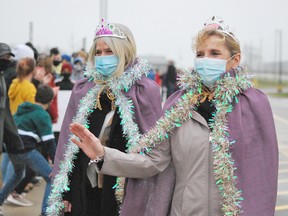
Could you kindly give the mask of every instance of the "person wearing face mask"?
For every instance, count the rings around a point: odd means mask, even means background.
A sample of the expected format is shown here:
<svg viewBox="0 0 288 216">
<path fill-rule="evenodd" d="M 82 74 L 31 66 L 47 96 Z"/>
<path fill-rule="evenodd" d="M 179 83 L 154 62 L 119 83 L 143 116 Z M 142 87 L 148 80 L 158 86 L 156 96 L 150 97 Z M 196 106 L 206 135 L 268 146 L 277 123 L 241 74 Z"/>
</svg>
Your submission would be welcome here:
<svg viewBox="0 0 288 216">
<path fill-rule="evenodd" d="M 49 106 L 54 94 L 52 89 L 48 86 L 38 86 L 35 98 L 35 103 L 25 102 L 20 105 L 13 118 L 9 119 L 11 121 L 6 123 L 6 115 L 10 113 L 11 118 L 11 111 L 5 113 L 4 126 L 4 136 L 5 148 L 8 153 L 13 166 L 8 166 L 7 173 L 5 179 L 5 183 L 0 191 L 0 208 L 9 194 L 13 191 L 24 176 L 25 166 L 29 167 L 43 177 L 47 183 L 42 204 L 41 215 L 45 215 L 47 205 L 47 201 L 50 190 L 51 182 L 51 174 L 52 170 L 50 165 L 37 149 L 39 143 L 41 143 L 42 149 L 44 152 L 48 154 L 53 162 L 54 159 L 56 147 L 52 130 L 52 123 L 49 114 L 45 111 Z M 33 203 L 24 203 L 20 194 L 19 197 L 14 197 L 14 199 L 21 200 L 23 206 L 31 206 Z M 13 122 L 15 125 L 15 131 L 12 133 Z M 19 145 L 16 145 L 17 138 Z M 15 143 L 11 143 L 11 141 L 15 141 Z M 1 211 L 0 215 L 3 215 Z"/>
<path fill-rule="evenodd" d="M 278 147 L 274 122 L 272 113 L 268 98 L 264 93 L 253 87 L 247 69 L 240 67 L 241 51 L 239 42 L 228 26 L 220 18 L 213 16 L 204 26 L 195 37 L 194 46 L 196 54 L 195 68 L 181 71 L 179 75 L 179 90 L 169 97 L 163 108 L 167 111 L 157 122 L 155 127 L 142 136 L 129 152 L 135 154 L 126 154 L 101 144 L 101 140 L 97 138 L 84 127 L 81 121 L 72 123 L 69 128 L 73 134 L 72 140 L 92 161 L 97 160 L 89 165 L 89 170 L 96 170 L 98 174 L 124 176 L 131 178 L 146 178 L 162 171 L 172 162 L 175 168 L 176 182 L 169 183 L 169 178 L 162 179 L 162 184 L 173 188 L 174 192 L 169 215 L 178 216 L 208 216 L 234 215 L 241 216 L 274 216 L 277 194 L 278 162 Z M 132 210 L 128 212 L 121 212 L 121 215 L 135 215 Z M 127 197 L 134 199 L 126 192 L 124 200 L 128 202 Z M 145 213 L 139 215 L 159 215 Z"/>
<path fill-rule="evenodd" d="M 74 85 L 75 84 L 71 81 L 70 77 L 71 77 L 72 70 L 72 66 L 68 63 L 64 63 L 62 67 L 61 72 L 62 80 L 56 81 L 55 79 L 55 83 L 57 87 L 58 86 L 61 88 L 58 90 L 72 90 Z"/>
<path fill-rule="evenodd" d="M 93 162 L 71 142 L 71 134 L 68 126 L 73 122 L 82 122 L 93 134 L 101 139 L 104 145 L 122 152 L 128 151 L 142 134 L 152 127 L 162 113 L 160 91 L 158 85 L 147 77 L 151 68 L 146 60 L 137 57 L 136 46 L 133 35 L 125 25 L 106 22 L 102 20 L 96 29 L 96 33 L 90 50 L 84 77 L 76 82 L 73 89 L 63 122 L 58 142 L 53 172 L 53 186 L 49 201 L 49 207 L 46 215 L 53 216 L 64 214 L 66 216 L 115 216 L 119 215 L 120 204 L 118 199 L 121 195 L 121 191 L 115 190 L 117 182 L 116 176 L 98 174 L 88 169 L 88 164 Z M 158 199 L 168 204 L 172 196 L 167 196 L 165 185 L 156 186 L 159 179 L 175 174 L 168 168 L 166 173 L 154 177 L 149 180 L 129 179 L 126 183 L 126 189 L 132 197 L 144 196 L 146 200 L 140 202 L 136 199 L 125 202 L 121 205 L 121 211 L 134 208 L 136 213 L 130 215 L 139 215 L 148 208 L 159 204 L 150 199 L 151 188 L 156 188 L 158 195 Z M 159 216 L 167 208 L 163 206 L 158 207 Z M 136 209 L 133 203 L 137 203 Z"/>
<path fill-rule="evenodd" d="M 4 149 L 6 151 L 5 155 L 6 161 L 5 165 L 9 162 L 8 154 L 12 154 L 9 157 L 12 158 L 12 162 L 15 170 L 18 171 L 17 174 L 18 179 L 15 183 L 15 185 L 20 181 L 24 173 L 25 169 L 20 165 L 15 164 L 13 158 L 15 151 L 24 149 L 22 141 L 18 133 L 16 124 L 10 110 L 9 103 L 9 99 L 7 93 L 8 91 L 4 74 L 7 69 L 10 65 L 12 59 L 11 59 L 14 55 L 11 51 L 10 47 L 4 43 L 0 43 L 0 149 L 1 153 Z M 3 216 L 2 211 L 2 205 L 5 198 L 9 195 L 9 191 L 1 202 L 1 195 L 0 198 L 0 216 Z M 4 169 L 3 162 L 2 160 L 2 169 Z M 3 173 L 5 174 L 7 173 L 2 171 Z M 1 156 L 4 157 L 4 154 Z M 4 176 L 3 179 L 4 181 Z"/>
<path fill-rule="evenodd" d="M 41 214 L 44 216 L 47 206 L 47 202 L 51 187 L 51 178 L 52 170 L 51 165 L 38 150 L 40 144 L 43 153 L 49 157 L 50 161 L 54 161 L 54 158 L 56 149 L 56 145 L 52 128 L 52 121 L 47 111 L 54 96 L 53 90 L 50 86 L 42 84 L 38 86 L 35 98 L 35 103 L 27 102 L 22 103 L 15 114 L 14 117 L 18 130 L 18 132 L 24 144 L 24 149 L 17 152 L 17 162 L 27 168 L 29 168 L 45 179 L 46 185 L 42 203 Z M 9 165 L 6 179 L 7 185 L 14 179 L 14 175 Z M 8 190 L 5 185 L 0 194 L 0 201 L 2 201 L 2 195 Z M 34 204 L 26 202 L 26 206 L 30 206 Z"/>
<path fill-rule="evenodd" d="M 55 48 L 50 49 L 50 57 L 52 61 L 53 65 L 52 67 L 52 71 L 54 74 L 55 78 L 59 78 L 61 73 L 62 63 L 62 57 L 60 52 L 57 47 L 53 47 Z"/>
<path fill-rule="evenodd" d="M 71 77 L 72 80 L 75 81 L 79 80 L 83 78 L 83 74 L 84 60 L 80 57 L 76 57 L 74 61 L 73 67 L 73 71 Z"/>
</svg>

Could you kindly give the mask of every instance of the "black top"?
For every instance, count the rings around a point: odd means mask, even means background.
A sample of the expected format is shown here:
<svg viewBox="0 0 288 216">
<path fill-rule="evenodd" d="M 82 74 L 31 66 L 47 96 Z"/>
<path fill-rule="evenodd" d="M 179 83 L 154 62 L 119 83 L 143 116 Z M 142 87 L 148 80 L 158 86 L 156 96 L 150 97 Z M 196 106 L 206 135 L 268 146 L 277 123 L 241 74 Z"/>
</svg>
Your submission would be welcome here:
<svg viewBox="0 0 288 216">
<path fill-rule="evenodd" d="M 75 160 L 73 172 L 70 177 L 71 182 L 70 187 L 71 191 L 65 194 L 64 199 L 69 200 L 72 204 L 72 213 L 66 213 L 65 216 L 115 216 L 119 215 L 118 211 L 118 207 L 113 187 L 116 183 L 116 177 L 112 176 L 104 175 L 103 188 L 99 189 L 98 187 L 92 188 L 86 172 L 88 163 L 91 160 L 80 150 Z M 111 110 L 111 101 L 107 98 L 106 94 L 102 94 L 100 99 L 102 110 L 95 109 L 88 118 L 90 125 L 89 129 L 95 136 L 99 136 L 102 126 L 106 116 Z M 126 140 L 123 134 L 122 128 L 120 124 L 121 120 L 119 115 L 116 109 L 112 122 L 110 135 L 106 145 L 124 152 L 126 148 Z"/>
<path fill-rule="evenodd" d="M 204 102 L 200 103 L 197 109 L 197 112 L 205 119 L 209 126 L 209 122 L 211 121 L 212 117 L 212 113 L 216 112 L 215 111 L 215 107 L 210 100 L 209 102 L 207 98 Z"/>
<path fill-rule="evenodd" d="M 74 86 L 74 82 L 73 84 L 69 78 L 64 78 L 60 81 L 55 83 L 55 85 L 60 87 L 60 90 L 72 90 Z"/>
<path fill-rule="evenodd" d="M 10 110 L 9 99 L 7 93 L 6 83 L 3 71 L 0 71 L 0 151 L 1 153 L 3 149 L 2 146 L 4 142 L 5 144 L 5 150 L 9 153 L 15 153 L 14 151 L 20 150 L 25 148 L 24 147 L 22 141 L 19 135 L 18 134 L 18 130 L 13 117 Z"/>
</svg>

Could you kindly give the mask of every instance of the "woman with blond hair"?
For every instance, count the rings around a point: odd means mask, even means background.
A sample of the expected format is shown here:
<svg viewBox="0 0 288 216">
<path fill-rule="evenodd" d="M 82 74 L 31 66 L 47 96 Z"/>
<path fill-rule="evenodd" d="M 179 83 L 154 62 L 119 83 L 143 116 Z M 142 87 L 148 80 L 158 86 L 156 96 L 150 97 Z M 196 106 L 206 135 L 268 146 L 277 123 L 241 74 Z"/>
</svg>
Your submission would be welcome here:
<svg viewBox="0 0 288 216">
<path fill-rule="evenodd" d="M 133 35 L 127 27 L 121 24 L 106 23 L 103 19 L 96 29 L 96 33 L 89 54 L 84 78 L 76 82 L 68 105 L 59 138 L 53 170 L 53 188 L 50 196 L 49 207 L 47 214 L 51 216 L 59 215 L 64 211 L 64 215 L 81 216 L 115 216 L 119 214 L 119 210 L 117 198 L 122 196 L 121 191 L 115 190 L 117 181 L 115 176 L 98 174 L 88 169 L 89 159 L 71 140 L 71 134 L 68 126 L 73 122 L 80 122 L 88 128 L 95 136 L 99 137 L 104 145 L 122 152 L 129 152 L 131 147 L 136 144 L 140 136 L 153 126 L 162 113 L 160 91 L 156 83 L 147 78 L 150 68 L 145 60 L 137 57 L 136 46 Z M 152 202 L 149 200 L 151 181 L 129 179 L 126 185 L 130 195 L 134 197 L 145 196 L 145 202 L 138 202 L 137 199 L 131 201 L 137 201 L 136 211 L 134 215 L 138 215 L 147 208 L 146 203 Z M 136 207 L 130 202 L 124 202 L 121 211 Z M 153 178 L 155 186 L 160 175 Z M 130 188 L 130 184 L 140 186 L 136 188 Z M 159 192 L 159 196 L 165 191 L 165 189 Z M 159 206 L 159 212 L 164 211 Z M 157 203 L 150 203 L 156 207 Z"/>
<path fill-rule="evenodd" d="M 88 169 L 94 169 L 100 174 L 123 176 L 131 178 L 146 178 L 161 172 L 172 162 L 175 166 L 176 180 L 175 184 L 166 184 L 169 179 L 165 178 L 161 183 L 174 189 L 169 216 L 218 216 L 222 215 L 245 216 L 274 216 L 277 194 L 278 162 L 278 150 L 275 127 L 272 112 L 267 96 L 259 90 L 253 87 L 246 69 L 240 67 L 241 53 L 239 42 L 228 26 L 220 18 L 212 17 L 199 32 L 196 37 L 194 46 L 196 53 L 195 68 L 183 71 L 179 76 L 180 89 L 169 98 L 165 105 L 166 113 L 156 124 L 154 128 L 145 134 L 131 150 L 132 154 L 125 154 L 114 149 L 101 145 L 101 141 L 91 134 L 80 122 L 71 124 L 70 128 L 74 135 L 72 141 L 79 146 L 93 162 Z M 124 211 L 122 215 L 136 215 Z"/>
</svg>

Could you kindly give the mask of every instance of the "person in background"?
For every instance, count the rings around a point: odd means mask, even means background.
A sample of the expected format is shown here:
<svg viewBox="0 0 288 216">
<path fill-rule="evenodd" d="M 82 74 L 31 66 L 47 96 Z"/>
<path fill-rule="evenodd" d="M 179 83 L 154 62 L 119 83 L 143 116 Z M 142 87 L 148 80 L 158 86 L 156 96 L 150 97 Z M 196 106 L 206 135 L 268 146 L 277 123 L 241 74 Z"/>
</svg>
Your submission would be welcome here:
<svg viewBox="0 0 288 216">
<path fill-rule="evenodd" d="M 10 59 L 1 60 L 10 65 L 6 66 L 8 65 L 5 66 L 5 71 L 2 71 L 4 77 L 6 82 L 6 87 L 7 91 L 6 91 L 8 94 L 8 90 L 11 84 L 13 79 L 17 78 L 16 66 L 18 61 L 23 58 L 30 57 L 28 58 L 33 58 L 33 50 L 29 47 L 27 45 L 21 44 L 15 46 L 11 51 L 9 46 L 7 44 L 3 44 L 3 48 L 5 52 L 9 49 L 11 54 L 9 58 Z M 6 174 L 6 172 L 10 159 L 9 161 L 8 153 L 7 155 L 5 149 L 3 149 L 1 167 L 1 171 L 3 183 L 4 183 Z M 7 100 L 9 101 L 9 97 Z M 9 108 L 10 110 L 10 106 L 9 104 Z"/>
<path fill-rule="evenodd" d="M 68 63 L 63 63 L 62 68 L 61 74 L 62 78 L 63 79 L 59 81 L 55 81 L 56 86 L 60 87 L 60 90 L 72 90 L 74 85 L 73 81 L 72 83 L 70 78 L 71 76 L 72 70 L 72 66 Z"/>
<path fill-rule="evenodd" d="M 37 65 L 39 54 L 37 50 L 31 42 L 27 42 L 27 43 L 24 44 L 26 45 L 32 49 L 34 54 L 34 59 Z"/>
<path fill-rule="evenodd" d="M 155 82 L 160 86 L 162 86 L 162 81 L 160 72 L 158 68 L 156 68 L 155 71 Z"/>
<path fill-rule="evenodd" d="M 163 83 L 167 90 L 167 94 L 166 96 L 167 98 L 175 92 L 176 88 L 177 75 L 175 65 L 174 67 L 174 63 L 172 60 L 168 62 L 168 68 L 166 74 L 164 76 Z"/>
<path fill-rule="evenodd" d="M 78 57 L 82 58 L 83 62 L 83 63 L 85 66 L 88 58 L 88 54 L 84 49 L 80 49 L 82 50 L 78 51 L 76 57 Z"/>
<path fill-rule="evenodd" d="M 32 81 L 36 88 L 41 84 L 48 84 L 54 79 L 52 71 L 52 66 L 53 66 L 51 58 L 47 56 L 42 56 L 44 57 L 39 58 L 39 60 L 35 69 L 35 70 Z"/>
<path fill-rule="evenodd" d="M 61 59 L 62 57 L 62 64 L 66 63 L 71 64 L 71 56 L 67 54 L 62 54 Z"/>
<path fill-rule="evenodd" d="M 12 82 L 9 89 L 8 94 L 10 101 L 10 109 L 13 116 L 21 104 L 25 102 L 29 102 L 33 103 L 35 102 L 36 88 L 31 81 L 32 79 L 35 67 L 35 62 L 34 58 L 22 58 L 17 62 L 17 66 L 16 71 L 18 75 Z M 21 196 L 21 193 L 17 193 L 13 191 L 13 193 L 8 196 L 7 201 L 14 204 L 22 206 L 31 206 L 33 203 Z M 25 180 L 27 176 L 35 176 L 35 173 L 29 169 L 25 169 L 25 178 L 21 180 L 20 185 L 22 185 L 21 188 L 26 186 L 30 182 L 30 177 L 28 182 Z M 11 176 L 13 173 L 13 166 L 11 162 L 8 162 L 7 167 L 7 172 L 5 175 L 4 182 L 8 181 L 6 176 Z M 20 192 L 19 188 L 16 188 L 16 191 Z"/>
<path fill-rule="evenodd" d="M 132 178 L 146 178 L 162 171 L 172 162 L 175 166 L 176 182 L 171 184 L 168 177 L 160 183 L 173 188 L 174 191 L 169 215 L 178 216 L 208 216 L 238 215 L 245 216 L 269 216 L 274 215 L 277 195 L 278 171 L 278 148 L 275 128 L 272 111 L 267 96 L 259 90 L 253 87 L 247 70 L 239 66 L 241 58 L 241 52 L 239 41 L 222 19 L 212 16 L 198 33 L 193 46 L 196 54 L 195 63 L 195 68 L 184 70 L 179 76 L 179 82 L 181 89 L 170 96 L 164 107 L 167 111 L 157 123 L 155 127 L 142 137 L 132 150 L 133 154 L 127 154 L 102 145 L 98 139 L 80 122 L 76 121 L 69 126 L 71 131 L 75 136 L 71 139 L 92 161 L 88 169 L 92 167 L 100 174 L 108 175 L 125 176 Z M 159 215 L 145 212 L 140 215 Z M 132 211 L 122 215 L 135 215 Z M 127 190 L 125 197 L 129 196 Z M 145 199 L 137 197 L 140 201 Z M 153 189 L 150 196 L 154 194 Z"/>
<path fill-rule="evenodd" d="M 6 82 L 4 74 L 11 64 L 12 58 L 14 55 L 11 51 L 10 47 L 4 43 L 0 43 L 0 152 L 5 148 L 6 152 L 2 157 L 2 174 L 6 175 L 7 172 L 3 170 L 6 169 L 9 162 L 8 153 L 13 163 L 15 158 L 14 153 L 20 150 L 24 149 L 22 141 L 18 133 L 17 127 L 13 117 L 10 110 L 9 101 L 7 93 L 7 89 Z M 16 162 L 12 164 L 16 174 L 15 185 L 20 181 L 24 174 L 24 170 L 20 164 L 19 166 Z M 0 202 L 0 216 L 3 216 L 2 209 L 2 205 L 6 197 L 4 197 L 2 202 Z M 3 160 L 6 161 L 5 166 L 3 166 Z M 2 176 L 3 181 L 4 180 L 5 176 Z M 6 184 L 2 181 L 3 186 Z M 6 159 L 4 159 L 4 155 Z M 8 191 L 7 197 L 9 193 Z"/>
<path fill-rule="evenodd" d="M 128 150 L 139 136 L 153 126 L 162 113 L 160 94 L 158 85 L 145 76 L 151 69 L 145 59 L 137 58 L 136 47 L 133 35 L 127 27 L 121 24 L 106 23 L 103 19 L 97 27 L 92 46 L 90 50 L 85 78 L 78 80 L 74 86 L 66 112 L 59 138 L 53 170 L 53 186 L 49 201 L 48 216 L 60 215 L 63 211 L 65 216 L 117 216 L 119 212 L 118 202 L 121 196 L 114 186 L 117 182 L 116 177 L 109 175 L 98 175 L 94 173 L 87 177 L 87 169 L 90 159 L 79 149 L 72 150 L 75 146 L 70 139 L 69 126 L 71 122 L 80 121 L 87 126 L 91 132 L 100 138 L 105 145 L 123 152 Z M 127 182 L 127 189 L 134 198 L 120 206 L 123 212 L 133 208 L 136 213 L 131 215 L 139 215 L 147 208 L 158 205 L 154 201 L 149 199 L 151 186 L 153 189 L 160 177 L 164 178 L 170 174 L 166 173 L 162 176 L 155 176 L 151 181 L 131 179 Z M 166 195 L 162 197 L 163 192 L 168 190 L 164 186 L 155 187 L 162 201 L 169 199 Z M 145 195 L 145 202 L 138 202 L 136 197 Z M 130 183 L 134 181 L 139 186 L 131 188 Z M 137 203 L 136 208 L 133 202 Z M 159 208 L 160 213 L 163 208 Z"/>
<path fill-rule="evenodd" d="M 80 57 L 77 57 L 74 59 L 73 70 L 71 78 L 74 81 L 78 81 L 78 80 L 83 78 L 84 61 L 81 57 Z"/>
<path fill-rule="evenodd" d="M 12 109 L 12 116 L 17 109 L 19 105 L 25 101 L 33 101 L 36 93 L 36 89 L 30 83 L 31 70 L 33 73 L 33 68 L 35 63 L 33 62 L 34 54 L 32 49 L 28 46 L 24 44 L 20 44 L 11 49 L 14 57 L 9 66 L 4 73 L 7 85 L 7 89 L 9 89 L 9 95 L 13 98 L 10 102 L 10 109 Z M 1 162 L 2 168 L 1 173 L 2 175 L 3 183 L 4 185 L 7 173 L 8 167 L 14 165 L 10 161 L 9 157 L 4 147 L 2 157 L 2 164 Z M 7 199 L 8 200 L 15 204 L 24 206 L 31 205 L 31 203 L 23 197 L 23 198 L 14 194 L 10 194 Z M 20 61 L 22 66 L 20 68 L 19 66 Z M 22 59 L 26 59 L 25 61 Z"/>
<path fill-rule="evenodd" d="M 34 53 L 32 49 L 28 46 L 24 44 L 17 44 L 12 50 L 13 55 L 12 60 L 9 66 L 6 70 L 4 75 L 5 75 L 7 85 L 8 90 L 14 78 L 15 79 L 17 76 L 16 68 L 17 62 L 23 58 L 34 58 Z"/>
<path fill-rule="evenodd" d="M 55 84 L 55 79 L 54 75 L 52 71 L 53 70 L 53 66 L 52 61 L 50 57 L 46 57 L 44 58 L 39 60 L 38 65 L 35 71 L 34 78 L 35 81 L 34 82 L 39 84 L 40 83 L 49 85 L 53 90 L 54 92 L 54 97 L 52 101 L 48 110 L 52 120 L 52 123 L 57 123 L 59 115 L 58 114 L 58 96 L 59 86 L 58 88 Z M 61 67 L 62 69 L 62 64 Z"/>
<path fill-rule="evenodd" d="M 58 48 L 57 47 L 53 47 L 55 48 L 50 49 L 50 57 L 52 61 L 53 65 L 52 67 L 52 71 L 55 77 L 55 79 L 59 78 L 61 73 L 62 63 L 62 59 L 61 54 Z"/>
<path fill-rule="evenodd" d="M 47 85 L 38 85 L 37 92 L 35 98 L 35 103 L 26 102 L 20 105 L 14 117 L 18 130 L 18 132 L 24 144 L 24 149 L 18 151 L 15 155 L 16 160 L 13 161 L 25 170 L 25 166 L 30 168 L 44 178 L 46 182 L 46 184 L 41 211 L 41 215 L 45 215 L 48 197 L 51 189 L 51 180 L 52 170 L 51 165 L 42 155 L 38 150 L 38 146 L 40 145 L 42 150 L 49 156 L 49 160 L 50 162 L 54 161 L 56 146 L 52 129 L 52 121 L 47 111 L 54 95 L 52 88 Z M 14 184 L 16 175 L 11 171 L 7 172 L 12 174 L 6 177 L 6 183 L 0 192 L 0 204 L 2 204 L 7 194 L 15 188 L 16 184 Z"/>
<path fill-rule="evenodd" d="M 30 102 L 34 103 L 36 93 L 36 89 L 32 82 L 31 83 L 35 67 L 35 60 L 31 58 L 23 58 L 18 61 L 16 71 L 18 75 L 12 82 L 9 89 L 8 94 L 10 101 L 10 107 L 12 115 L 16 112 L 19 105 L 25 102 Z"/>
</svg>

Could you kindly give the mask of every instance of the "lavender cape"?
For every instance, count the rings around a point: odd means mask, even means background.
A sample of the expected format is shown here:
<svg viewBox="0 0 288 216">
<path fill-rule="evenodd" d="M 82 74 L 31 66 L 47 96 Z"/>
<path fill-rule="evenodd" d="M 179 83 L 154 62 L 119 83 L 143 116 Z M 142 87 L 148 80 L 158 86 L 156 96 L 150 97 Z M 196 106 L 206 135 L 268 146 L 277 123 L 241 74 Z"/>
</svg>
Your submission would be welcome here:
<svg viewBox="0 0 288 216">
<path fill-rule="evenodd" d="M 164 172 L 151 178 L 145 179 L 128 179 L 126 186 L 126 195 L 121 210 L 121 216 L 135 215 L 140 216 L 149 215 L 166 216 L 169 210 L 172 197 L 175 176 L 173 167 L 169 166 Z M 162 114 L 161 101 L 159 89 L 156 83 L 144 76 L 139 80 L 137 80 L 130 90 L 124 95 L 128 98 L 132 99 L 134 107 L 134 119 L 138 126 L 141 133 L 145 132 L 152 127 Z M 76 113 L 80 99 L 85 96 L 88 91 L 95 86 L 95 82 L 89 82 L 86 78 L 78 81 L 74 86 L 66 112 L 63 122 L 58 142 L 53 171 L 53 177 L 59 172 L 59 164 L 64 157 L 65 147 L 70 135 L 69 126 Z"/>
<path fill-rule="evenodd" d="M 236 187 L 242 191 L 242 196 L 244 199 L 242 203 L 243 216 L 270 216 L 274 215 L 277 195 L 278 169 L 278 148 L 275 127 L 271 108 L 268 99 L 264 93 L 257 89 L 251 87 L 238 96 L 239 103 L 233 102 L 233 112 L 228 114 L 228 122 L 230 139 L 236 141 L 230 150 L 235 163 L 237 180 Z M 179 90 L 171 96 L 165 105 L 164 109 L 172 107 L 176 102 L 186 91 Z"/>
</svg>

